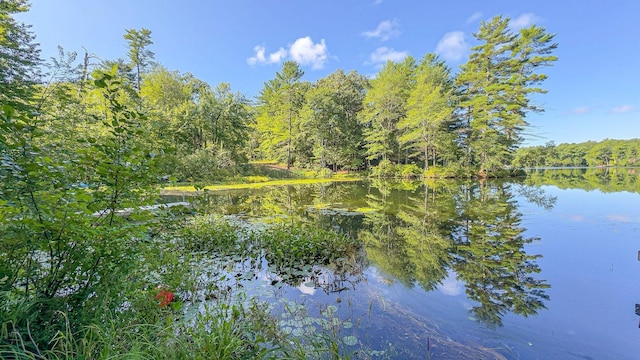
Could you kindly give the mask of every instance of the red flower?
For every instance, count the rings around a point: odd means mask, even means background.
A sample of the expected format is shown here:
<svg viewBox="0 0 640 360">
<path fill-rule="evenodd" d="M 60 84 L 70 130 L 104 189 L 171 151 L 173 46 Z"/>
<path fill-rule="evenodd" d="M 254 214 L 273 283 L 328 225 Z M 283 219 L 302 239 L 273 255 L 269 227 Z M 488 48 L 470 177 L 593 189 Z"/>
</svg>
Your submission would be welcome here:
<svg viewBox="0 0 640 360">
<path fill-rule="evenodd" d="M 158 292 L 155 298 L 160 301 L 159 303 L 159 307 L 165 307 L 171 303 L 174 298 L 174 293 L 169 290 L 163 289 Z"/>
</svg>

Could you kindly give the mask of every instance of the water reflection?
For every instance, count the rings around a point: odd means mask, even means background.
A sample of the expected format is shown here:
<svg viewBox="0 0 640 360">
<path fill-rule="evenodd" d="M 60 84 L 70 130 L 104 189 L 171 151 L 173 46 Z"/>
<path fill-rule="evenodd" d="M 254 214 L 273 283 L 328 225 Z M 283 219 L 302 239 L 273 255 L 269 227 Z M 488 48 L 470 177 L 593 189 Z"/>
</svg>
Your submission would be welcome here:
<svg viewBox="0 0 640 360">
<path fill-rule="evenodd" d="M 368 258 L 375 266 L 409 287 L 417 285 L 428 291 L 452 282 L 445 283 L 448 273 L 453 272 L 455 279 L 464 283 L 465 292 L 468 298 L 478 303 L 471 308 L 475 318 L 491 326 L 500 326 L 504 315 L 509 312 L 527 316 L 536 314 L 548 298 L 545 291 L 549 286 L 545 281 L 534 276 L 541 271 L 536 262 L 540 255 L 526 253 L 525 246 L 539 239 L 524 236 L 525 229 L 520 226 L 522 217 L 514 200 L 516 189 L 521 193 L 525 186 L 511 183 L 448 183 L 424 185 L 414 191 L 390 190 L 388 185 L 377 197 L 374 190 L 367 198 L 368 205 L 381 211 L 365 215 L 363 226 L 357 235 L 365 245 Z M 538 192 L 534 198 L 539 203 L 547 208 L 553 206 L 553 200 Z"/>
<path fill-rule="evenodd" d="M 605 167 L 601 168 L 580 168 L 558 169 L 542 169 L 530 170 L 525 183 L 536 186 L 543 185 L 553 185 L 561 189 L 570 189 L 597 190 L 607 193 L 618 192 L 623 191 L 636 193 L 640 193 L 640 168 L 612 168 Z"/>
<path fill-rule="evenodd" d="M 460 206 L 458 214 L 461 224 L 454 236 L 454 248 L 452 252 L 452 267 L 466 285 L 465 292 L 469 298 L 478 302 L 472 309 L 478 319 L 490 325 L 502 325 L 501 317 L 510 312 L 526 316 L 536 314 L 539 309 L 544 307 L 544 301 L 549 299 L 545 292 L 549 285 L 544 281 L 533 276 L 541 271 L 536 261 L 541 255 L 526 254 L 525 245 L 540 239 L 524 237 L 525 229 L 520 226 L 522 215 L 518 210 L 510 184 L 505 183 L 497 184 L 475 183 L 463 187 L 460 195 L 465 200 L 459 202 Z"/>
<path fill-rule="evenodd" d="M 525 316 L 536 314 L 543 306 L 548 297 L 545 291 L 550 285 L 536 275 L 541 271 L 537 261 L 540 255 L 527 253 L 526 246 L 539 239 L 524 236 L 525 230 L 521 225 L 522 217 L 514 197 L 519 195 L 544 208 L 552 208 L 555 200 L 537 188 L 520 183 L 504 182 L 443 182 L 439 183 L 375 182 L 376 183 L 322 184 L 265 188 L 258 190 L 231 191 L 211 194 L 207 200 L 208 207 L 216 212 L 239 214 L 268 221 L 283 221 L 295 223 L 313 223 L 348 234 L 364 243 L 366 255 L 361 261 L 361 266 L 366 266 L 368 262 L 384 275 L 389 283 L 399 282 L 410 288 L 416 286 L 428 291 L 439 288 L 443 291 L 456 291 L 456 284 L 463 283 L 466 296 L 475 302 L 471 310 L 473 317 L 491 326 L 500 326 L 504 315 L 511 312 Z M 337 276 L 335 286 L 322 282 L 328 291 L 340 290 L 347 279 Z"/>
</svg>

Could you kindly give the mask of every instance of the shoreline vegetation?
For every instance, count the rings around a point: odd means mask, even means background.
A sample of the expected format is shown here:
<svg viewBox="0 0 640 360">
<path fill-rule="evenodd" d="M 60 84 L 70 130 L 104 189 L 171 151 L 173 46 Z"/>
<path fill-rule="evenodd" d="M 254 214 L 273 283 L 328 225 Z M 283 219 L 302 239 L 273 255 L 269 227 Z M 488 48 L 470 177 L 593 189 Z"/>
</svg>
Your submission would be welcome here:
<svg viewBox="0 0 640 360">
<path fill-rule="evenodd" d="M 205 191 L 219 191 L 249 189 L 258 189 L 271 186 L 306 185 L 342 182 L 355 182 L 376 179 L 388 180 L 415 181 L 453 180 L 470 179 L 480 180 L 485 178 L 476 176 L 453 176 L 449 177 L 443 176 L 420 177 L 416 175 L 406 176 L 399 172 L 394 176 L 374 177 L 366 173 L 346 173 L 334 174 L 330 177 L 321 177 L 291 178 L 283 179 L 263 177 L 227 178 L 224 182 L 209 185 L 200 183 L 194 184 L 159 185 L 160 195 L 176 195 L 195 194 Z M 614 176 L 622 175 L 618 171 L 622 171 L 627 175 L 640 175 L 640 167 L 626 166 L 599 166 L 557 166 L 527 167 L 498 178 L 518 178 L 530 180 L 540 177 L 541 172 L 549 170 L 559 170 L 571 172 L 579 171 L 601 170 L 603 175 Z"/>
<path fill-rule="evenodd" d="M 314 184 L 334 182 L 341 182 L 360 181 L 365 179 L 364 177 L 354 176 L 348 177 L 315 178 L 295 179 L 290 179 L 266 180 L 258 182 L 241 182 L 239 183 L 233 182 L 233 178 L 229 183 L 224 184 L 206 185 L 205 186 L 189 185 L 165 186 L 161 187 L 161 195 L 172 195 L 184 193 L 198 192 L 203 190 L 212 191 L 216 191 L 240 189 L 255 189 L 270 186 L 302 185 L 309 184 Z"/>
</svg>

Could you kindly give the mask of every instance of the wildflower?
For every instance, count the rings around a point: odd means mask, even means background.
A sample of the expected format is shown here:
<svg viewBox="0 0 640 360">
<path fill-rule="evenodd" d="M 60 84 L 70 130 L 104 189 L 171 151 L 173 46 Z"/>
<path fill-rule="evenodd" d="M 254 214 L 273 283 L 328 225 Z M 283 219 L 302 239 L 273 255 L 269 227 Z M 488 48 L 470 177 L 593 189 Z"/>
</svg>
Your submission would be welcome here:
<svg viewBox="0 0 640 360">
<path fill-rule="evenodd" d="M 159 300 L 159 307 L 165 307 L 167 306 L 173 301 L 174 297 L 174 293 L 169 290 L 165 289 L 161 289 L 156 296 L 156 300 Z"/>
</svg>

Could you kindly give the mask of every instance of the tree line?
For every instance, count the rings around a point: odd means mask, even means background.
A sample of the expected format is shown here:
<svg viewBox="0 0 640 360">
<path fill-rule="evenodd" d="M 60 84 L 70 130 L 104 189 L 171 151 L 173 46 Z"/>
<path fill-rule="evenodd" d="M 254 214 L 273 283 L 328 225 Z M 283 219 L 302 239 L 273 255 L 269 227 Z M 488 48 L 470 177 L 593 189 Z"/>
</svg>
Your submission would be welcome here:
<svg viewBox="0 0 640 360">
<path fill-rule="evenodd" d="M 527 113 L 544 111 L 531 101 L 530 94 L 546 92 L 539 86 L 547 77 L 538 71 L 558 59 L 552 53 L 557 47 L 553 35 L 536 25 L 516 31 L 511 30 L 508 18 L 497 16 L 482 24 L 475 36 L 479 44 L 471 49 L 469 58 L 456 75 L 436 54 L 427 54 L 419 60 L 410 56 L 399 62 L 387 62 L 372 80 L 354 71 L 347 73 L 339 70 L 313 83 L 302 81 L 303 72 L 295 62 L 285 62 L 275 78 L 265 83 L 256 103 L 256 123 L 251 157 L 276 159 L 290 166 L 304 166 L 329 167 L 333 169 L 361 169 L 373 166 L 384 168 L 404 164 L 427 170 L 431 166 L 464 168 L 473 173 L 487 175 L 512 165 L 513 155 L 523 140 L 522 133 L 529 125 L 526 119 Z"/>
<path fill-rule="evenodd" d="M 545 145 L 519 148 L 515 155 L 514 165 L 521 167 L 574 167 L 597 166 L 638 166 L 640 163 L 640 139 L 620 140 L 610 139 L 606 139 L 598 142 L 594 141 L 590 141 L 579 143 L 565 143 L 557 145 L 553 142 L 549 142 Z"/>
<path fill-rule="evenodd" d="M 249 160 L 275 160 L 291 167 L 339 170 L 361 170 L 373 168 L 380 176 L 399 169 L 411 175 L 422 175 L 424 170 L 455 169 L 457 173 L 491 175 L 513 164 L 515 152 L 523 140 L 522 134 L 528 126 L 527 114 L 543 110 L 531 101 L 531 94 L 546 92 L 539 86 L 547 77 L 539 71 L 556 61 L 554 35 L 535 25 L 515 31 L 511 29 L 509 18 L 497 16 L 483 23 L 475 35 L 478 42 L 456 75 L 436 54 L 426 54 L 419 60 L 410 56 L 399 62 L 387 62 L 373 78 L 351 71 L 338 70 L 314 82 L 303 81 L 304 73 L 299 64 L 289 61 L 263 87 L 255 100 L 233 90 L 228 82 L 212 86 L 190 74 L 167 69 L 154 60 L 152 33 L 149 29 L 127 29 L 123 37 L 128 49 L 121 59 L 105 60 L 85 49 L 82 55 L 59 48 L 59 56 L 43 62 L 28 26 L 15 22 L 10 15 L 28 9 L 27 1 L 3 1 L 4 21 L 11 22 L 3 48 L 0 85 L 3 103 L 36 116 L 39 126 L 45 130 L 38 141 L 48 149 L 67 154 L 75 151 L 77 141 L 90 140 L 98 144 L 108 131 L 103 125 L 108 105 L 95 82 L 98 73 L 109 73 L 118 84 L 118 101 L 144 115 L 135 120 L 139 130 L 133 141 L 140 144 L 155 158 L 158 172 L 179 181 L 208 180 L 213 174 L 234 172 Z"/>
</svg>

